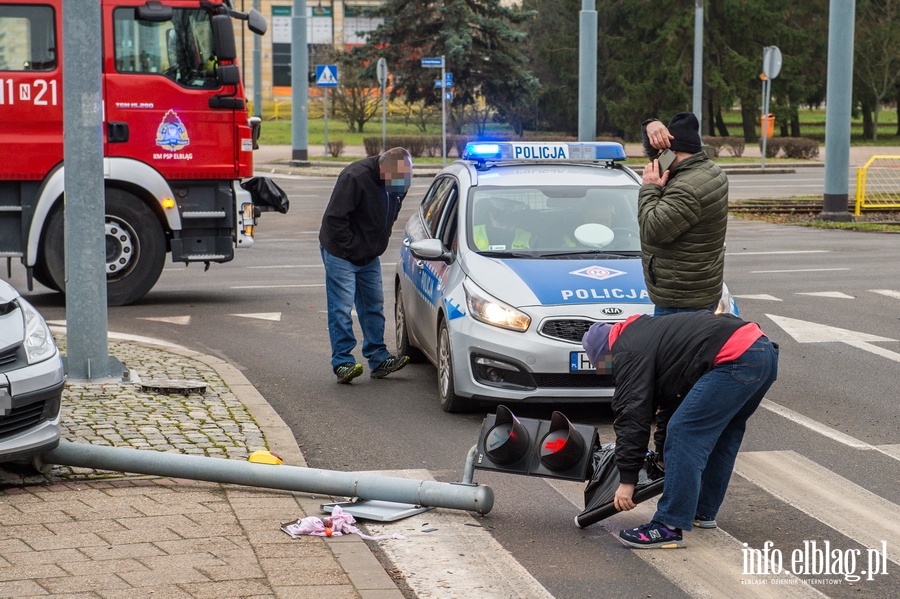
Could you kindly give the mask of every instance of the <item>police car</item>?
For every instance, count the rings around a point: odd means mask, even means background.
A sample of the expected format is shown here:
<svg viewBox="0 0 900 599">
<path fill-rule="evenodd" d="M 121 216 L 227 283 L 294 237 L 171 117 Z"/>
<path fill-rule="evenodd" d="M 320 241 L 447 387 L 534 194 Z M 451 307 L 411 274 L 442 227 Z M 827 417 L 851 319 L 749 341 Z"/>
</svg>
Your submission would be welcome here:
<svg viewBox="0 0 900 599">
<path fill-rule="evenodd" d="M 447 166 L 436 176 L 415 214 L 407 221 L 395 276 L 395 312 L 397 351 L 414 359 L 426 359 L 436 365 L 441 408 L 449 412 L 465 411 L 481 401 L 512 403 L 585 402 L 610 401 L 614 389 L 609 362 L 593 367 L 580 345 L 584 332 L 596 321 L 614 322 L 654 311 L 642 275 L 637 209 L 641 177 L 619 163 L 626 158 L 623 145 L 609 142 L 583 143 L 490 143 L 468 143 L 463 158 Z M 722 305 L 733 306 L 726 292 Z"/>
</svg>

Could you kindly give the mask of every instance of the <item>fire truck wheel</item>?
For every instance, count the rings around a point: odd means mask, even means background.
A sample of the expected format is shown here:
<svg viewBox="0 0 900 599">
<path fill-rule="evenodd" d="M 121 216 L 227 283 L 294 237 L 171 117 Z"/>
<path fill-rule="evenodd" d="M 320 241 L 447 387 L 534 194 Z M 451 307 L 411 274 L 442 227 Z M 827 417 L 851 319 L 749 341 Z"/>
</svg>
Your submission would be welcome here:
<svg viewBox="0 0 900 599">
<path fill-rule="evenodd" d="M 133 194 L 117 189 L 107 189 L 105 226 L 106 238 L 107 303 L 111 306 L 127 305 L 139 300 L 153 287 L 163 270 L 166 250 L 165 236 L 162 228 L 151 208 Z M 46 269 L 53 283 L 61 290 L 65 290 L 64 266 L 65 260 L 63 229 L 63 211 L 61 206 L 54 210 L 49 220 L 42 245 Z"/>
<path fill-rule="evenodd" d="M 43 256 L 38 258 L 38 259 L 32 270 L 33 277 L 38 283 L 55 291 L 61 291 L 56 285 L 56 284 L 50 275 Z"/>
</svg>

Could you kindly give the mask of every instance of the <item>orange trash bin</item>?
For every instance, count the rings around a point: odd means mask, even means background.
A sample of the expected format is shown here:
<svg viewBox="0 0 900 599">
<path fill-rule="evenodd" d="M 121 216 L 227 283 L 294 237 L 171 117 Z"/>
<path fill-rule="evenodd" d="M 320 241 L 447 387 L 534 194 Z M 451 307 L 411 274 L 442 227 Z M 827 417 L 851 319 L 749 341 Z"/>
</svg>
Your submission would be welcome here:
<svg viewBox="0 0 900 599">
<path fill-rule="evenodd" d="M 765 136 L 766 138 L 770 138 L 774 136 L 775 120 L 775 115 L 771 113 L 761 117 L 761 135 Z"/>
</svg>

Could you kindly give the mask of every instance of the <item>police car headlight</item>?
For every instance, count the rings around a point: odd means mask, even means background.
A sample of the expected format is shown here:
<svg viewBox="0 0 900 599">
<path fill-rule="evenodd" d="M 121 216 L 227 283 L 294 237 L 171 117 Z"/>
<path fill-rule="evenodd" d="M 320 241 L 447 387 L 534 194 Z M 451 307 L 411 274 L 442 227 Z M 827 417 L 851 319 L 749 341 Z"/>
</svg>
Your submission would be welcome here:
<svg viewBox="0 0 900 599">
<path fill-rule="evenodd" d="M 18 298 L 17 302 L 22 310 L 25 324 L 25 334 L 24 347 L 29 365 L 48 359 L 55 353 L 56 347 L 52 334 L 43 317 L 24 299 Z"/>
<path fill-rule="evenodd" d="M 474 285 L 467 281 L 464 285 L 468 309 L 471 316 L 477 320 L 486 324 L 519 332 L 527 331 L 531 321 L 530 316 L 489 296 L 481 291 L 476 289 Z"/>
</svg>

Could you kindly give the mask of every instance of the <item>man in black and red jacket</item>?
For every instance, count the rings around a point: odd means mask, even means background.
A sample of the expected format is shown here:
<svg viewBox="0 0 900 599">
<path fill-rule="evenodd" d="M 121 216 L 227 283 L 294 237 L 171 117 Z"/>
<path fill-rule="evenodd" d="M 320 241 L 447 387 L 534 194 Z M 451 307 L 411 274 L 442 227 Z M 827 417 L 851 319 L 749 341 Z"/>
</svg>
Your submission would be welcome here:
<svg viewBox="0 0 900 599">
<path fill-rule="evenodd" d="M 701 311 L 660 316 L 633 316 L 620 324 L 594 323 L 582 340 L 589 359 L 597 365 L 611 353 L 616 390 L 612 402 L 616 440 L 616 462 L 621 478 L 613 503 L 618 510 L 634 509 L 633 492 L 646 456 L 654 417 L 657 422 L 655 442 L 665 468 L 664 489 L 651 523 L 620 532 L 620 540 L 635 548 L 672 548 L 684 546 L 682 531 L 694 527 L 715 528 L 715 518 L 725 495 L 747 423 L 777 376 L 778 349 L 755 324 L 732 316 Z"/>
</svg>

